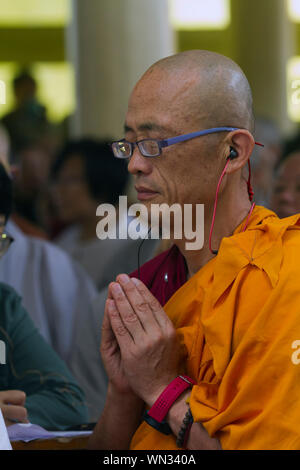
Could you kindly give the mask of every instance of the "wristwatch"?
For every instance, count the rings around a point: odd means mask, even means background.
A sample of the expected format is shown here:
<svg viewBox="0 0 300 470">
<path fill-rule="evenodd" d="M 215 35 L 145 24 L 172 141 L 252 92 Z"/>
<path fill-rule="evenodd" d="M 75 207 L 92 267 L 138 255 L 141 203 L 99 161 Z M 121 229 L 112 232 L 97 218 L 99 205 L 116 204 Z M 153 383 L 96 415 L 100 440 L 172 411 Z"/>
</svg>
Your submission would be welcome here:
<svg viewBox="0 0 300 470">
<path fill-rule="evenodd" d="M 167 435 L 173 433 L 169 425 L 164 419 L 168 413 L 169 410 L 174 403 L 181 394 L 187 389 L 191 387 L 197 383 L 194 380 L 187 376 L 183 375 L 179 375 L 167 386 L 158 398 L 150 409 L 144 413 L 143 418 L 148 424 L 160 432 Z"/>
</svg>

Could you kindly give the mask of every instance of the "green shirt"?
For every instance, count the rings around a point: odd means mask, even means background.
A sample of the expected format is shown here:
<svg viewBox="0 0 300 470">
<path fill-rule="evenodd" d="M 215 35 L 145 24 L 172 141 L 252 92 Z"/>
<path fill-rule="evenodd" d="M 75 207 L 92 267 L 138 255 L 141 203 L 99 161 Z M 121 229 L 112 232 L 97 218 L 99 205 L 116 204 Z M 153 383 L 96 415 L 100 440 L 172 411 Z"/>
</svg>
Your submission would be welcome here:
<svg viewBox="0 0 300 470">
<path fill-rule="evenodd" d="M 12 288 L 0 283 L 0 339 L 5 345 L 5 364 L 0 360 L 0 391 L 11 390 L 20 390 L 25 392 L 27 396 L 25 405 L 28 412 L 28 418 L 30 422 L 37 424 L 49 430 L 62 430 L 71 426 L 86 423 L 88 419 L 87 410 L 83 393 L 68 370 L 65 364 L 45 341 L 39 333 L 28 314 L 21 305 L 21 299 Z"/>
</svg>

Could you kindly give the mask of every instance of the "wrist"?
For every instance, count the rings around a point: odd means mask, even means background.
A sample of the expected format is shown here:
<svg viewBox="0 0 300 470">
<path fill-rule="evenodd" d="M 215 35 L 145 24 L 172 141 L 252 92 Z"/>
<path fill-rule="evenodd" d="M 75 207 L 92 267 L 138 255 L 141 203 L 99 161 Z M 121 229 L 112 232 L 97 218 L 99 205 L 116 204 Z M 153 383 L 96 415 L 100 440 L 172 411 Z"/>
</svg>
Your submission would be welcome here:
<svg viewBox="0 0 300 470">
<path fill-rule="evenodd" d="M 112 402 L 116 404 L 120 404 L 121 407 L 128 406 L 132 406 L 137 404 L 135 403 L 143 403 L 143 401 L 131 390 L 126 391 L 128 392 L 121 391 L 112 383 L 110 381 L 108 385 L 106 401 Z"/>
<path fill-rule="evenodd" d="M 147 408 L 149 409 L 152 408 L 155 403 L 160 396 L 167 387 L 171 381 L 170 381 L 168 382 L 167 382 L 159 388 L 146 399 L 145 402 L 147 404 Z"/>
<path fill-rule="evenodd" d="M 105 416 L 109 416 L 112 421 L 114 421 L 116 426 L 124 422 L 129 420 L 133 423 L 135 428 L 137 428 L 141 420 L 144 407 L 144 403 L 137 395 L 132 392 L 125 393 L 121 393 L 112 383 L 108 388 L 103 414 Z"/>
<path fill-rule="evenodd" d="M 187 402 L 189 398 L 191 391 L 187 390 L 178 398 L 170 409 L 166 417 L 166 420 L 171 428 L 174 435 L 177 436 L 181 427 L 183 418 L 188 410 L 188 406 Z"/>
<path fill-rule="evenodd" d="M 145 413 L 143 418 L 148 424 L 164 434 L 169 434 L 172 432 L 176 435 L 177 427 L 180 431 L 180 423 L 182 423 L 182 413 L 177 425 L 173 423 L 173 430 L 167 421 L 173 414 L 169 414 L 172 408 L 176 410 L 175 415 L 178 415 L 178 409 L 182 410 L 191 389 L 195 383 L 195 381 L 187 376 L 180 375 L 171 381 L 163 390 L 149 410 Z M 186 404 L 185 407 L 184 416 L 188 408 Z"/>
<path fill-rule="evenodd" d="M 188 438 L 186 444 L 186 448 L 190 450 L 221 450 L 221 446 L 219 441 L 215 438 L 211 438 L 206 430 L 203 425 L 199 422 L 192 423 L 192 425 L 188 434 Z M 180 396 L 171 408 L 166 418 L 167 421 L 174 435 L 178 437 L 180 430 L 182 426 L 183 420 L 189 408 L 188 403 L 190 392 L 188 389 L 181 397 Z"/>
</svg>

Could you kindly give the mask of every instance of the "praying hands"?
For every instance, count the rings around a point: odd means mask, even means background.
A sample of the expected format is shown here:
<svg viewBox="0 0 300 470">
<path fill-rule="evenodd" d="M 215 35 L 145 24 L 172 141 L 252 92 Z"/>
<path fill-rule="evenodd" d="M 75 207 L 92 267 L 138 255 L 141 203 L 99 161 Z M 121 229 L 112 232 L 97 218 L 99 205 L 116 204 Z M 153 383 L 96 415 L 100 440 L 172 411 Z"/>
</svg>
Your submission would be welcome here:
<svg viewBox="0 0 300 470">
<path fill-rule="evenodd" d="M 177 342 L 175 329 L 172 323 L 157 300 L 141 281 L 123 274 L 117 277 L 116 282 L 110 283 L 102 330 L 101 354 L 110 380 L 120 391 L 126 392 L 131 390 L 151 407 L 155 401 L 167 385 L 179 374 L 179 346 Z"/>
</svg>

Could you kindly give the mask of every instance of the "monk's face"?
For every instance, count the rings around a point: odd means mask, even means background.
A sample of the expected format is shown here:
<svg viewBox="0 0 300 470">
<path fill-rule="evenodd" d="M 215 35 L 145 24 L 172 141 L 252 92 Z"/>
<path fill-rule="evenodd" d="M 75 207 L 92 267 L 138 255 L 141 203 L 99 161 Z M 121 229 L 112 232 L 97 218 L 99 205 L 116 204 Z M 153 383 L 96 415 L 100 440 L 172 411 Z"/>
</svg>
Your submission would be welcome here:
<svg viewBox="0 0 300 470">
<path fill-rule="evenodd" d="M 221 159 L 217 157 L 219 137 L 211 135 L 176 144 L 163 149 L 161 156 L 151 158 L 143 157 L 136 147 L 128 167 L 130 173 L 134 175 L 139 200 L 149 209 L 149 205 L 166 203 L 170 206 L 174 203 L 184 204 L 211 203 L 214 198 L 218 179 L 225 164 Z M 160 140 L 197 131 L 206 128 L 204 123 L 209 110 L 201 108 L 201 102 L 196 105 L 192 90 L 195 84 L 196 77 L 179 74 L 171 74 L 158 68 L 154 68 L 144 76 L 135 88 L 130 98 L 126 121 L 126 140 L 134 142 L 144 139 L 152 138 Z"/>
<path fill-rule="evenodd" d="M 277 180 L 275 183 L 272 201 L 272 208 L 280 218 L 288 217 L 295 214 L 300 213 L 300 153 L 288 158 L 281 166 Z"/>
</svg>

